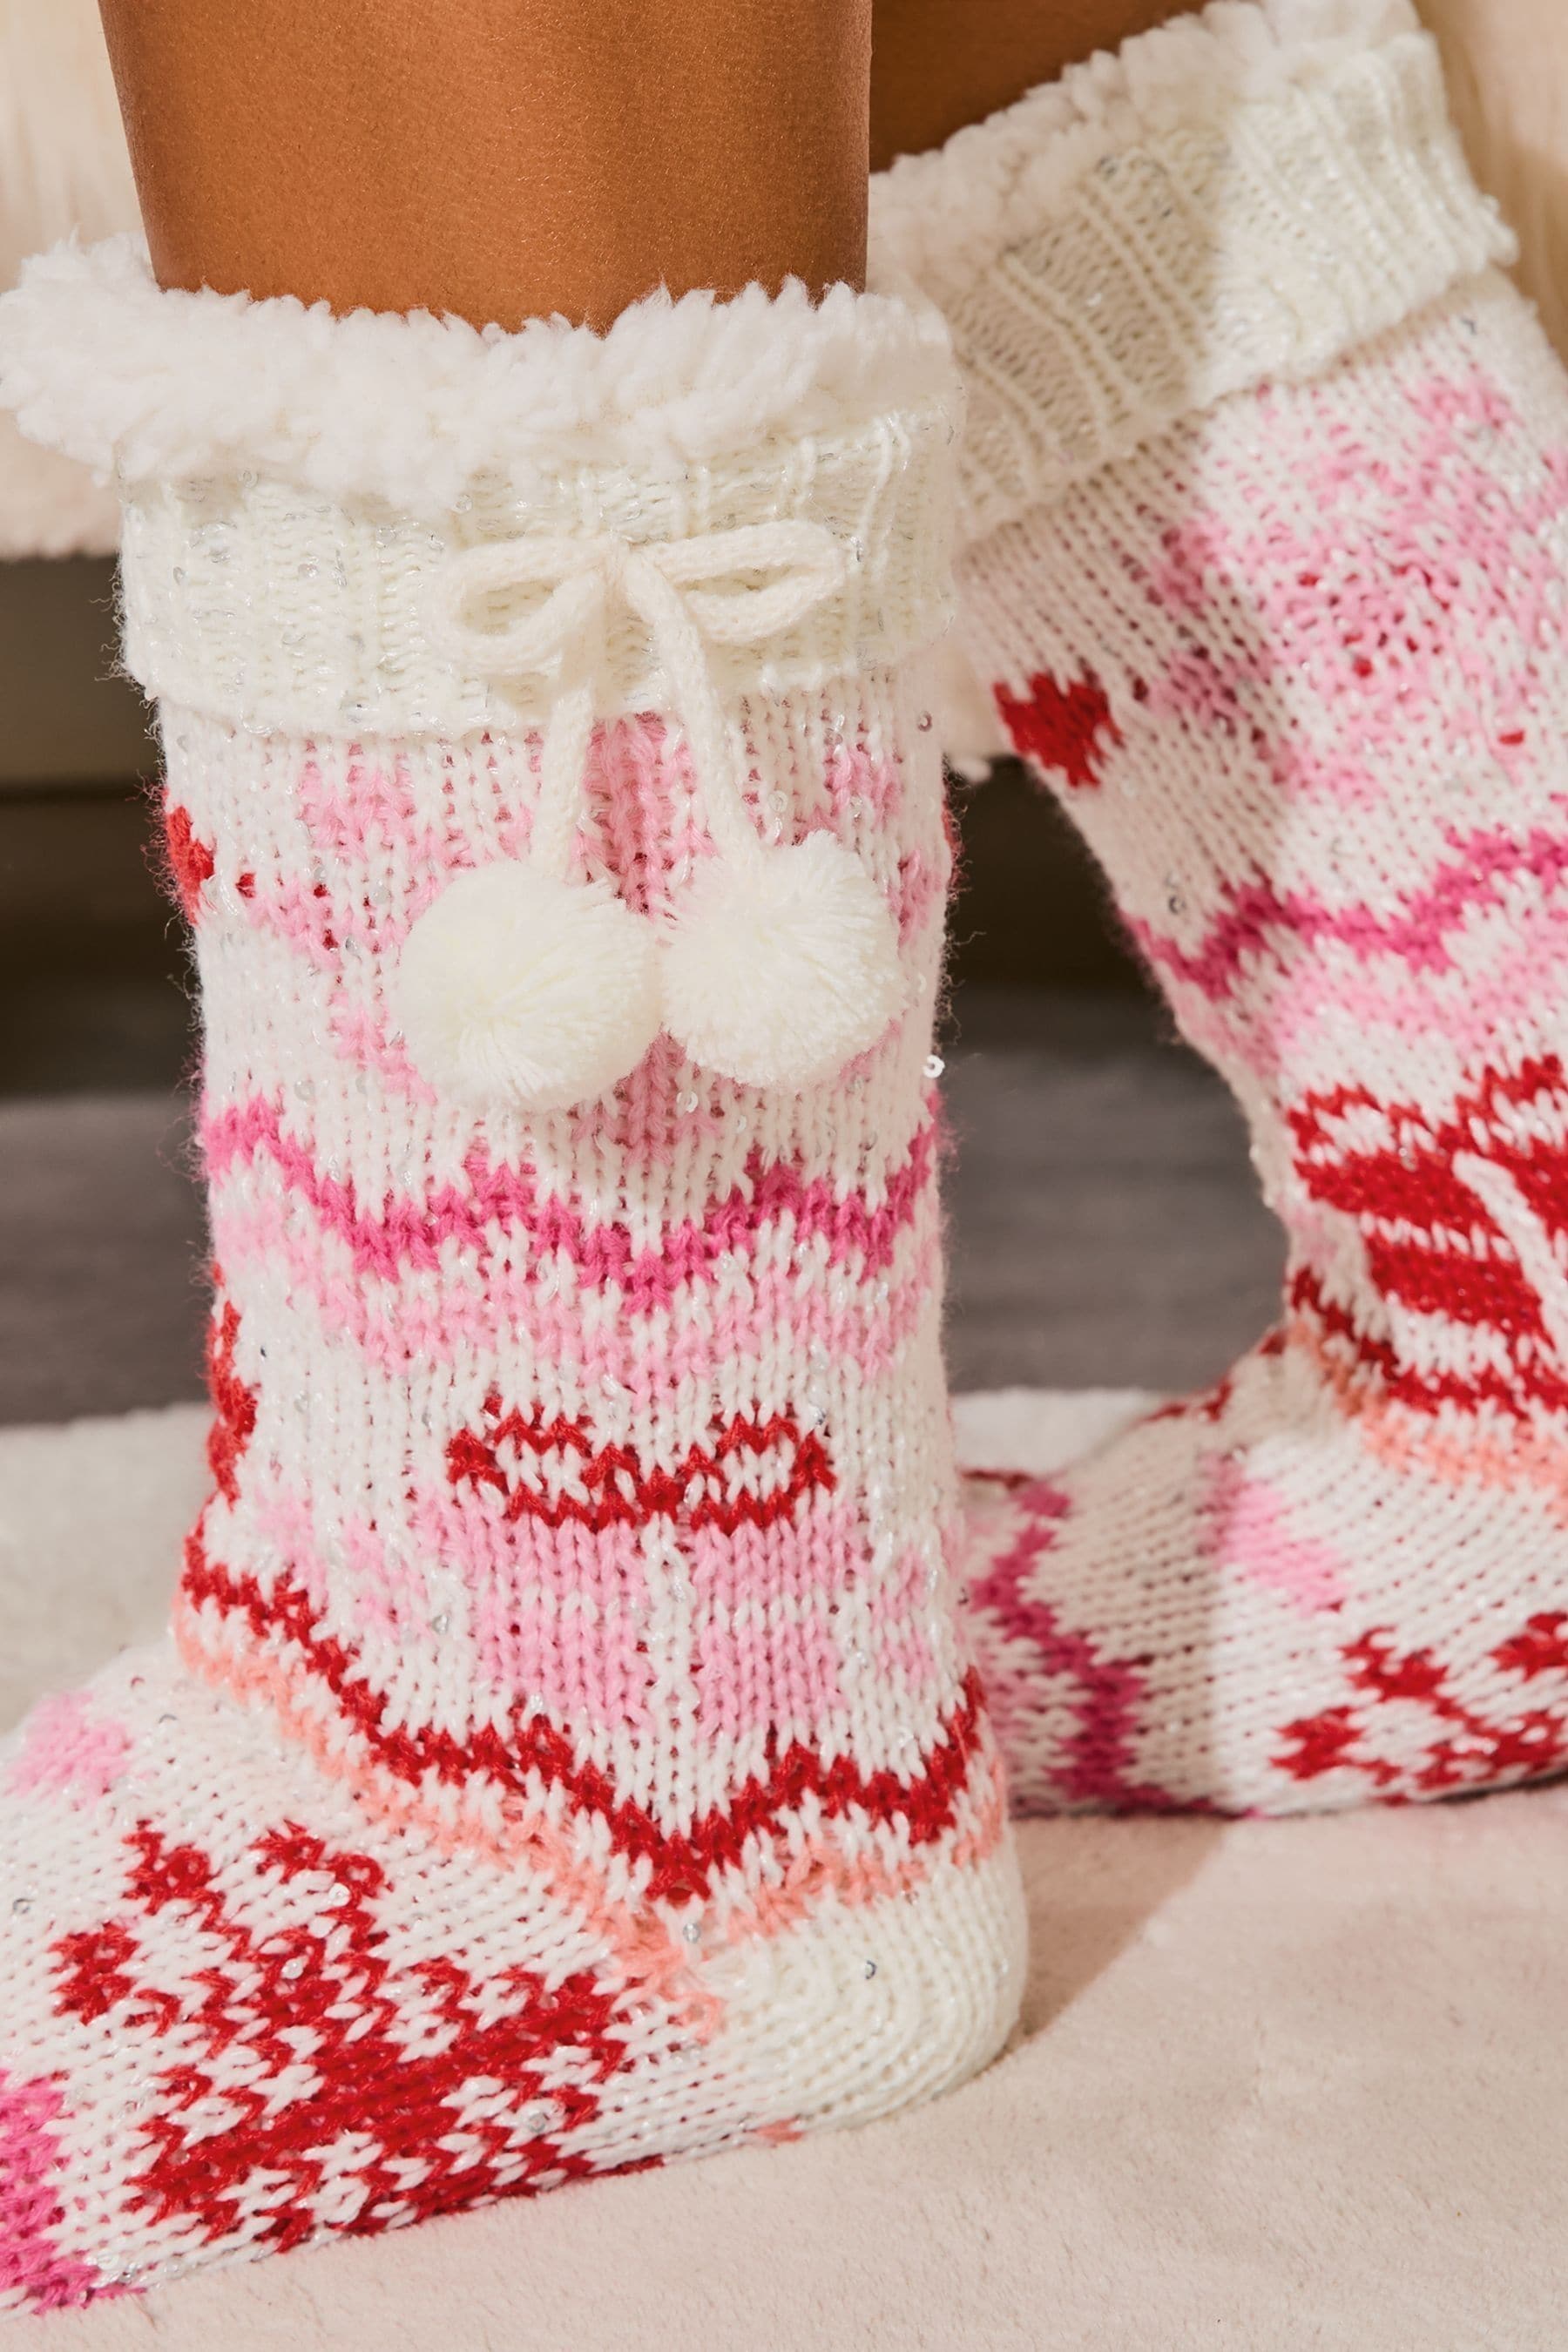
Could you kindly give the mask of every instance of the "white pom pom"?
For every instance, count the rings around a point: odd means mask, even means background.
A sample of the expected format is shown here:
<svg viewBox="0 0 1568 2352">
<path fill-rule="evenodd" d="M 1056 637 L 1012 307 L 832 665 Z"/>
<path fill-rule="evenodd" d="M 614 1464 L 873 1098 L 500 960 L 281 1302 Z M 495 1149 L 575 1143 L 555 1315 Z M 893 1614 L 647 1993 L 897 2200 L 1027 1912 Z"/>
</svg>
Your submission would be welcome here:
<svg viewBox="0 0 1568 2352">
<path fill-rule="evenodd" d="M 559 1110 L 595 1098 L 637 1066 L 660 1026 L 657 940 L 651 925 L 626 907 L 606 881 L 584 885 L 556 878 L 521 863 L 501 861 L 459 875 L 415 923 L 405 943 L 394 988 L 394 1006 L 416 1066 L 443 1095 L 479 1109 Z"/>
<path fill-rule="evenodd" d="M 693 1063 L 750 1086 L 799 1088 L 828 1077 L 880 1037 L 903 1002 L 897 939 L 889 912 L 859 859 L 829 835 L 816 832 L 796 845 L 768 850 L 757 868 L 739 870 L 719 858 L 705 864 L 677 907 L 675 929 L 663 948 L 664 1024 Z"/>
</svg>

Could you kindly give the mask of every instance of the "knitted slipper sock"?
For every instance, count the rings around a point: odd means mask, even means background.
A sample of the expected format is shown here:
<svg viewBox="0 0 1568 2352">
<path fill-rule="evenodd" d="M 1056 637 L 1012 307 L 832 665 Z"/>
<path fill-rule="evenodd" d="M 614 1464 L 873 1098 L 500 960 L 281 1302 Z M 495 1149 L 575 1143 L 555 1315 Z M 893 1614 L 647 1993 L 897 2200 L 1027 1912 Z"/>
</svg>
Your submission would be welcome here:
<svg viewBox="0 0 1568 2352">
<path fill-rule="evenodd" d="M 975 1634 L 1017 1796 L 1029 1807 L 1195 1805 L 1270 1811 L 1509 1784 L 1568 1764 L 1568 1095 L 1562 1004 L 1568 959 L 1568 396 L 1533 315 L 1495 268 L 1510 242 L 1464 173 L 1433 50 L 1401 0 L 1270 0 L 1173 23 L 887 175 L 874 206 L 883 284 L 914 276 L 946 309 L 970 382 L 960 585 L 966 645 L 1007 726 L 1092 844 L 1184 1032 L 1235 1087 L 1290 1251 L 1283 1323 L 1208 1393 L 1155 1414 L 1059 1479 L 984 1483 L 973 1489 Z"/>
<path fill-rule="evenodd" d="M 946 878 L 937 739 L 921 702 L 921 654 L 944 618 L 952 388 L 945 336 L 878 297 L 649 300 L 602 338 L 552 323 L 519 334 L 157 290 L 131 241 L 42 260 L 0 312 L 0 388 L 33 433 L 117 474 L 124 499 L 128 661 L 163 709 L 170 866 L 195 929 L 206 1016 L 203 1129 L 216 1261 L 211 1498 L 187 1547 L 172 1637 L 40 1708 L 0 1754 L 0 2305 L 56 2305 L 337 2231 L 372 2231 L 502 2194 L 880 2115 L 957 2083 L 1000 2046 L 1020 1992 L 1021 1910 L 994 1747 L 957 1646 L 947 1564 L 954 1488 L 938 1350 L 940 1251 L 928 1060 Z"/>
</svg>

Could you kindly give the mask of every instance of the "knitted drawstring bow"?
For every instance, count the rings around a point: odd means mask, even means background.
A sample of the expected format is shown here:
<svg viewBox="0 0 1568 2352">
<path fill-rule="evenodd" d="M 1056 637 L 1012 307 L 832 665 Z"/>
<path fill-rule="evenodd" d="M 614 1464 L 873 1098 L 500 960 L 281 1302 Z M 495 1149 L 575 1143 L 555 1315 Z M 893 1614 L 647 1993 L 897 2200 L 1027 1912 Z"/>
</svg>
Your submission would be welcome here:
<svg viewBox="0 0 1568 2352">
<path fill-rule="evenodd" d="M 790 846 L 763 843 L 747 808 L 742 749 L 712 677 L 710 646 L 756 645 L 789 628 L 843 584 L 845 552 L 826 527 L 802 520 L 772 521 L 639 546 L 613 534 L 528 537 L 461 550 L 437 578 L 431 631 L 464 667 L 493 678 L 552 672 L 556 683 L 542 737 L 538 798 L 527 856 L 462 874 L 410 929 L 396 990 L 405 1033 L 417 1066 L 444 1090 L 478 1105 L 543 1110 L 595 1098 L 635 1067 L 664 1028 L 694 1063 L 746 1085 L 800 1087 L 828 1076 L 880 1036 L 901 999 L 896 936 L 888 909 L 858 858 L 823 831 Z M 660 926 L 626 907 L 609 882 L 573 879 L 573 856 L 614 601 L 644 623 L 687 742 L 712 848 Z M 500 629 L 483 629 L 468 616 L 486 593 L 531 586 L 547 590 L 538 607 Z"/>
</svg>

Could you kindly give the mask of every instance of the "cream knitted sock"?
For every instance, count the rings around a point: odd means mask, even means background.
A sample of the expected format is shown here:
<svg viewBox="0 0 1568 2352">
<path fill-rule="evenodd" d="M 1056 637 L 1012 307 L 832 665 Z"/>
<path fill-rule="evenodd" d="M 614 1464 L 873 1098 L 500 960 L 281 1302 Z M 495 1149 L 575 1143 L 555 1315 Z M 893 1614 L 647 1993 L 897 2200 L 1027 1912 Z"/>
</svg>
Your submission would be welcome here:
<svg viewBox="0 0 1568 2352">
<path fill-rule="evenodd" d="M 1188 1035 L 1234 1085 L 1291 1254 L 1283 1323 L 1209 1393 L 1157 1414 L 1062 1478 L 974 1488 L 973 1595 L 984 1669 L 1021 1801 L 1032 1806 L 1194 1804 L 1271 1811 L 1503 1785 L 1568 1764 L 1568 1088 L 1560 1005 L 1568 946 L 1568 396 L 1533 315 L 1496 268 L 1510 241 L 1468 178 L 1448 123 L 1436 54 L 1402 0 L 1271 0 L 1215 6 L 1095 61 L 884 180 L 873 207 L 882 283 L 913 276 L 946 309 L 970 384 L 961 584 L 964 638 L 1018 749 L 1035 761 L 1104 861 L 1123 914 Z"/>
<path fill-rule="evenodd" d="M 484 2198 L 882 2114 L 961 2080 L 1000 2046 L 1020 1992 L 1021 1912 L 994 1746 L 956 1643 L 946 1555 L 955 1492 L 938 1352 L 940 1249 L 928 1059 L 948 867 L 921 656 L 944 618 L 952 383 L 941 331 L 877 297 L 648 300 L 600 338 L 554 323 L 520 333 L 156 290 L 131 241 L 40 261 L 0 310 L 0 390 L 34 435 L 117 474 L 124 499 L 127 660 L 162 708 L 171 868 L 195 929 L 206 1013 L 203 1127 L 216 1261 L 211 1498 L 187 1547 L 172 1639 L 41 1707 L 0 1754 L 0 2305 L 58 2305 L 335 2231 L 372 2231 Z"/>
</svg>

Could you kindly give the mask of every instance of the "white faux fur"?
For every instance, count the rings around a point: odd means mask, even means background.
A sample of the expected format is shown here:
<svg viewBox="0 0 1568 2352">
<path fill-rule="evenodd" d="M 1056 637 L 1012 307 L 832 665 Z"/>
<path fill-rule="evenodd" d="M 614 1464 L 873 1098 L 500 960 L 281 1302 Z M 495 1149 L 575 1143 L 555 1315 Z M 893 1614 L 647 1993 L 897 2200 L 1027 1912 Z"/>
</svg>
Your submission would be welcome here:
<svg viewBox="0 0 1568 2352">
<path fill-rule="evenodd" d="M 95 238 L 132 226 L 137 209 L 94 0 L 0 0 L 0 283 L 10 283 L 22 257 L 72 231 Z M 1540 304 L 1547 325 L 1568 357 L 1568 63 L 1560 0 L 1421 0 L 1421 14 L 1442 45 L 1450 96 L 1473 166 L 1482 184 L 1500 199 L 1521 243 L 1521 280 Z M 0 418 L 0 557 L 108 549 L 118 532 L 116 502 L 76 468 L 24 445 L 10 422 Z M 957 163 L 933 173 L 939 156 L 910 159 L 874 184 L 873 202 L 885 268 L 911 234 L 900 213 L 912 200 L 928 217 L 967 225 L 971 204 Z M 1351 4 L 1350 24 L 1393 35 L 1410 21 L 1403 6 Z M 1268 13 L 1280 35 L 1304 26 L 1315 40 L 1323 36 L 1323 11 L 1278 4 Z M 1193 26 L 1152 35 L 1152 65 L 1177 30 L 1190 44 Z M 1079 70 L 1090 91 L 1108 80 L 1104 59 Z M 1035 118 L 1058 127 L 1074 117 L 1058 105 Z M 1267 39 L 1255 29 L 1239 37 L 1268 56 Z M 996 127 L 986 124 L 959 135 L 972 144 Z M 1047 93 L 1036 93 L 1023 104 L 1036 110 Z M 1200 56 L 1220 68 L 1210 45 Z M 988 179 L 1001 167 L 977 164 Z"/>
<path fill-rule="evenodd" d="M 447 512 L 470 482 L 493 474 L 515 481 L 579 465 L 680 467 L 751 451 L 770 437 L 848 430 L 893 406 L 952 391 L 946 331 L 938 320 L 889 299 L 834 287 L 818 304 L 794 280 L 774 298 L 753 287 L 731 300 L 657 293 L 628 308 L 604 335 L 558 319 L 530 322 L 514 334 L 427 314 L 331 313 L 324 304 L 159 289 L 140 240 L 126 236 L 87 249 L 68 245 L 28 263 L 17 289 L 0 299 L 0 397 L 31 437 L 124 479 L 198 478 L 249 467 L 341 499 L 375 495 L 416 516 Z"/>
<path fill-rule="evenodd" d="M 914 283 L 943 307 L 957 299 L 1000 253 L 1056 213 L 1071 189 L 1107 154 L 1177 126 L 1220 121 L 1244 99 L 1263 99 L 1320 79 L 1368 48 L 1422 37 L 1411 0 L 1215 0 L 1199 14 L 1181 16 L 1109 52 L 1100 52 L 983 122 L 959 131 L 941 148 L 900 159 L 871 182 L 871 283 L 900 291 Z"/>
</svg>

